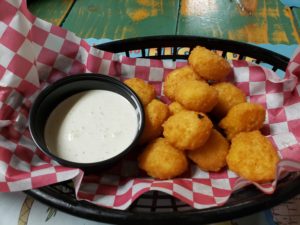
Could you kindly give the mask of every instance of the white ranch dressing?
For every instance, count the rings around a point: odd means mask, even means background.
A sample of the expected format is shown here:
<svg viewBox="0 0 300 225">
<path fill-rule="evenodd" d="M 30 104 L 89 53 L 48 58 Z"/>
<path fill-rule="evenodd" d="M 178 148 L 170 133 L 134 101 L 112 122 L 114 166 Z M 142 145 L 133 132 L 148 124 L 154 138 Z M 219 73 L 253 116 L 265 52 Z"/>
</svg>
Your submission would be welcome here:
<svg viewBox="0 0 300 225">
<path fill-rule="evenodd" d="M 136 134 L 138 126 L 137 113 L 134 108 L 126 98 L 114 92 L 103 90 L 91 90 L 78 93 L 66 99 L 57 106 L 51 113 L 47 121 L 45 129 L 45 136 L 46 144 L 51 151 L 56 155 L 66 160 L 83 163 L 91 163 L 105 160 L 117 155 L 129 146 L 132 142 Z"/>
</svg>

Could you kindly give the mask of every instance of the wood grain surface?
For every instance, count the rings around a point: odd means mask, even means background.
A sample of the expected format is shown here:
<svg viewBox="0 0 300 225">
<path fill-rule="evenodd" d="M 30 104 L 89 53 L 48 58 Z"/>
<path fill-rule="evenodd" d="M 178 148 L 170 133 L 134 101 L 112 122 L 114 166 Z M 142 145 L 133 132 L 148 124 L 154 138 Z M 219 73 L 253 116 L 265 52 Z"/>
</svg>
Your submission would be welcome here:
<svg viewBox="0 0 300 225">
<path fill-rule="evenodd" d="M 292 12 L 290 8 L 285 6 L 278 0 L 247 0 L 226 1 L 210 0 L 181 0 L 181 6 L 178 27 L 178 34 L 192 34 L 229 39 L 259 43 L 283 43 L 285 44 L 300 43 L 299 33 L 297 32 L 297 28 L 293 20 Z"/>
<path fill-rule="evenodd" d="M 164 1 L 162 0 L 102 0 L 77 0 L 75 5 L 63 24 L 64 27 L 74 32 L 83 38 L 93 37 L 98 38 L 102 38 L 121 39 L 130 37 L 165 34 L 175 34 L 176 28 L 176 20 L 179 8 L 179 0 Z"/>
<path fill-rule="evenodd" d="M 28 7 L 31 12 L 35 15 L 39 17 L 56 25 L 61 25 L 68 13 L 68 12 L 71 8 L 71 7 L 75 0 L 32 0 L 28 2 Z"/>
<path fill-rule="evenodd" d="M 120 39 L 139 36 L 176 34 L 187 35 L 197 35 L 222 38 L 255 43 L 292 44 L 300 43 L 300 9 L 296 8 L 292 9 L 284 5 L 278 0 L 32 0 L 29 4 L 29 9 L 36 15 L 55 24 L 60 25 L 67 29 L 72 31 L 82 38 L 101 38 Z"/>
<path fill-rule="evenodd" d="M 300 35 L 300 8 L 292 8 L 293 15 L 297 28 L 297 29 Z"/>
</svg>

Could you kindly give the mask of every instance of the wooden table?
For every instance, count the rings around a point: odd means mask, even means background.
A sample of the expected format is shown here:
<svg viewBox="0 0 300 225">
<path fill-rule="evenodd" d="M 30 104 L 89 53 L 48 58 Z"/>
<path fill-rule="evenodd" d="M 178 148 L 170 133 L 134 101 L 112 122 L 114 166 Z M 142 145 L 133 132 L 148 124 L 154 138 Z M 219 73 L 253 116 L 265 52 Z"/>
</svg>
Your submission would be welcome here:
<svg viewBox="0 0 300 225">
<path fill-rule="evenodd" d="M 132 37 L 154 35 L 197 35 L 222 38 L 255 43 L 292 44 L 300 43 L 300 9 L 285 6 L 278 0 L 31 0 L 28 4 L 32 13 L 44 19 L 74 32 L 79 36 L 83 38 L 98 38 L 121 39 Z"/>
</svg>

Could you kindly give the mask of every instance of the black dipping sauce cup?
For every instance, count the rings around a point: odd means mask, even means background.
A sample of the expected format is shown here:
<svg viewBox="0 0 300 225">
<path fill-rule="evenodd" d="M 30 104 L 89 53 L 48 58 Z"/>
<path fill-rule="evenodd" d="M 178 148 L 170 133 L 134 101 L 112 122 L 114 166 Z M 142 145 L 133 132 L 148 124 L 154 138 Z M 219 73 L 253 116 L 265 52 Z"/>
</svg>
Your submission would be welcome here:
<svg viewBox="0 0 300 225">
<path fill-rule="evenodd" d="M 115 78 L 109 76 L 98 74 L 77 74 L 79 75 L 74 75 L 63 78 L 50 85 L 39 94 L 34 102 L 30 111 L 29 120 L 29 129 L 34 142 L 41 151 L 62 165 L 70 167 L 80 168 L 87 172 L 100 172 L 98 171 L 113 165 L 135 147 L 142 132 L 143 131 L 145 118 L 142 104 L 136 94 L 127 86 Z M 52 111 L 63 101 L 69 97 L 80 92 L 87 91 L 90 90 L 105 90 L 117 93 L 126 98 L 134 108 L 137 116 L 138 125 L 135 137 L 131 144 L 117 155 L 102 161 L 90 163 L 84 163 L 74 162 L 63 159 L 56 155 L 47 147 L 44 132 L 47 120 Z M 101 146 L 98 150 L 101 151 Z"/>
</svg>

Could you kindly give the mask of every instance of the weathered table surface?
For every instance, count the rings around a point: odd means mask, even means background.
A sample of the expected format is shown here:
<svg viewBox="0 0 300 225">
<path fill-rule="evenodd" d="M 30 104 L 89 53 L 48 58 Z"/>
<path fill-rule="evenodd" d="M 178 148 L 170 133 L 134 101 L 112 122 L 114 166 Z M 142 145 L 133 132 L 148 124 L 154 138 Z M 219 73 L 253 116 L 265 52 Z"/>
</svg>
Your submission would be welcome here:
<svg viewBox="0 0 300 225">
<path fill-rule="evenodd" d="M 29 2 L 29 8 L 32 13 L 46 20 L 70 30 L 74 32 L 82 38 L 100 38 L 121 39 L 140 36 L 176 34 L 208 36 L 241 41 L 260 43 L 274 43 L 291 44 L 300 43 L 300 8 L 290 8 L 284 5 L 278 0 L 164 0 L 60 0 L 33 0 Z"/>
</svg>

